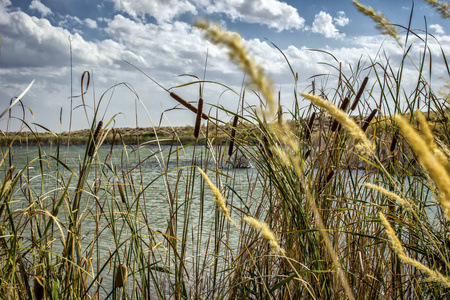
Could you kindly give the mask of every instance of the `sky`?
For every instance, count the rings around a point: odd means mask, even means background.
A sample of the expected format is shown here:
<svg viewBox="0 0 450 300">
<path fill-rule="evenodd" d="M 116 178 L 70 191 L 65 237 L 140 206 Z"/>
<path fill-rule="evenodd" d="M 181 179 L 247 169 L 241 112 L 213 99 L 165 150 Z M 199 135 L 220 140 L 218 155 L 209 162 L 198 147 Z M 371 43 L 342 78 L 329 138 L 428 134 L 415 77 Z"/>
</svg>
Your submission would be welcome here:
<svg viewBox="0 0 450 300">
<path fill-rule="evenodd" d="M 369 87 L 375 83 L 375 76 L 369 67 L 371 61 L 387 57 L 394 68 L 400 65 L 403 50 L 393 39 L 380 34 L 372 20 L 358 12 L 351 0 L 281 1 L 271 0 L 20 0 L 0 0 L 0 112 L 34 80 L 34 84 L 22 100 L 23 106 L 17 104 L 11 111 L 12 121 L 8 121 L 8 114 L 0 120 L 0 130 L 21 130 L 27 124 L 31 129 L 41 131 L 47 129 L 58 132 L 88 128 L 97 107 L 99 117 L 105 121 L 114 120 L 109 126 L 122 127 L 177 126 L 194 125 L 195 115 L 179 106 L 164 89 L 154 83 L 132 65 L 137 67 L 165 88 L 178 94 L 195 105 L 200 97 L 199 84 L 184 85 L 200 78 L 212 82 L 204 84 L 202 92 L 206 110 L 226 122 L 232 118 L 215 107 L 237 112 L 242 85 L 247 87 L 244 73 L 229 60 L 226 51 L 205 40 L 201 31 L 194 27 L 195 20 L 204 19 L 219 24 L 222 28 L 239 33 L 255 58 L 272 80 L 286 110 L 293 109 L 294 78 L 286 60 L 298 74 L 298 92 L 307 91 L 314 75 L 319 75 L 316 85 L 328 83 L 330 89 L 340 62 L 344 73 L 349 76 L 361 65 L 361 78 L 369 76 Z M 411 28 L 421 34 L 426 30 L 436 38 L 445 52 L 450 50 L 450 28 L 448 19 L 442 19 L 438 13 L 424 1 L 382 0 L 360 0 L 361 3 L 383 13 L 392 23 L 407 26 L 413 8 Z M 448 78 L 439 46 L 434 39 L 430 39 L 430 50 L 433 57 L 432 74 L 424 74 L 439 87 L 441 77 Z M 412 87 L 417 80 L 414 64 L 405 66 L 405 88 Z M 258 106 L 259 102 L 249 86 L 245 98 L 247 107 Z M 416 42 L 411 49 L 410 57 L 417 58 L 423 53 L 423 43 Z M 89 86 L 82 99 L 81 80 L 85 70 L 90 74 Z M 405 38 L 405 30 L 399 27 L 401 37 Z M 86 74 L 83 82 L 85 90 L 87 79 Z"/>
</svg>

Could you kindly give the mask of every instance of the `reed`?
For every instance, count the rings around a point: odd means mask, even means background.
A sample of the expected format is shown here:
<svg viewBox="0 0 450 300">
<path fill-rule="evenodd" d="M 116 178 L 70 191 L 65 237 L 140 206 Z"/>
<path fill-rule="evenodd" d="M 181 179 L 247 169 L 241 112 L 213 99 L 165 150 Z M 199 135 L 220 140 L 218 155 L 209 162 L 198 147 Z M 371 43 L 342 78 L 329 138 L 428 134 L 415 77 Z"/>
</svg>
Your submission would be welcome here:
<svg viewBox="0 0 450 300">
<path fill-rule="evenodd" d="M 263 114 L 253 109 L 242 92 L 238 109 L 228 110 L 217 104 L 215 115 L 232 114 L 232 123 L 204 115 L 201 98 L 197 108 L 173 92 L 170 96 L 196 114 L 196 127 L 186 127 L 183 136 L 174 129 L 146 128 L 135 134 L 125 129 L 111 129 L 116 117 L 96 123 L 107 112 L 102 99 L 92 99 L 81 89 L 84 106 L 94 108 L 85 115 L 91 122 L 85 139 L 78 139 L 74 133 L 60 134 L 52 140 L 40 132 L 4 133 L 0 142 L 0 281 L 1 299 L 364 299 L 445 299 L 448 295 L 450 273 L 449 228 L 450 167 L 448 163 L 450 136 L 446 95 L 438 96 L 423 77 L 424 67 L 436 61 L 425 54 L 416 65 L 419 90 L 409 91 L 402 79 L 404 65 L 396 66 L 387 58 L 378 57 L 367 66 L 363 60 L 347 69 L 336 59 L 336 65 L 330 64 L 329 77 L 338 79 L 335 83 L 319 73 L 307 89 L 312 93 L 297 93 L 298 76 L 293 73 L 292 109 L 283 111 L 270 80 L 250 56 L 241 37 L 200 21 L 199 25 L 213 43 L 227 46 L 230 56 L 249 77 L 268 109 Z M 238 144 L 240 153 L 249 159 L 251 168 L 237 169 L 226 164 Z M 66 148 L 64 135 L 84 146 Z M 342 95 L 355 95 L 355 82 L 362 82 L 352 104 Z M 403 60 L 410 59 L 409 44 L 405 42 Z M 373 74 L 373 84 L 368 89 L 366 73 Z M 208 120 L 199 140 L 201 118 Z M 371 109 L 375 96 L 380 96 L 375 109 Z M 425 106 L 424 113 L 410 111 Z M 360 152 L 353 139 L 367 151 Z M 366 11 L 372 17 L 381 16 L 373 11 Z M 307 107 L 300 95 L 311 101 Z M 357 108 L 359 116 L 349 116 Z M 13 146 L 20 139 L 23 147 Z M 18 118 L 12 109 L 10 118 Z M 82 78 L 90 80 L 89 71 Z M 27 143 L 34 138 L 36 146 Z M 420 99 L 427 94 L 427 103 Z"/>
<path fill-rule="evenodd" d="M 198 103 L 196 120 L 194 130 L 194 136 L 196 139 L 198 138 L 201 126 L 201 120 L 203 112 L 203 100 L 200 96 Z"/>
</svg>

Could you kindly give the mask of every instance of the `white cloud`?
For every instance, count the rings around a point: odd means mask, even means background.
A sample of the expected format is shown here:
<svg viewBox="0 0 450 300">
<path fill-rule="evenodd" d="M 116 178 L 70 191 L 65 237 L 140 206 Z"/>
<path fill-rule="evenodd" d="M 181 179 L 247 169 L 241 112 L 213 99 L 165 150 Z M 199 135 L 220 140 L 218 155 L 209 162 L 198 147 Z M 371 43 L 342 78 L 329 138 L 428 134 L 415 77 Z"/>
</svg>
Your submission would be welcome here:
<svg viewBox="0 0 450 300">
<path fill-rule="evenodd" d="M 431 27 L 430 28 L 434 30 L 436 34 L 445 34 L 445 32 L 442 26 L 438 24 L 433 24 L 429 26 Z"/>
<path fill-rule="evenodd" d="M 8 0 L 0 0 L 0 25 L 3 24 L 8 24 L 10 19 L 7 7 L 11 5 L 11 2 Z"/>
<path fill-rule="evenodd" d="M 46 6 L 43 4 L 38 0 L 32 0 L 31 4 L 29 6 L 30 9 L 36 10 L 41 13 L 42 16 L 44 17 L 52 13 L 51 9 Z"/>
<path fill-rule="evenodd" d="M 350 21 L 349 18 L 347 18 L 344 11 L 339 11 L 337 12 L 338 16 L 337 18 L 333 18 L 334 22 L 335 22 L 336 26 L 340 26 L 341 27 L 346 26 L 349 22 Z"/>
<path fill-rule="evenodd" d="M 206 8 L 208 13 L 224 13 L 233 19 L 237 19 L 249 23 L 256 23 L 266 25 L 279 31 L 291 29 L 300 29 L 304 27 L 305 20 L 299 16 L 297 9 L 283 2 L 275 0 L 220 0 L 213 3 Z"/>
<path fill-rule="evenodd" d="M 330 14 L 326 13 L 327 12 L 320 11 L 319 14 L 316 14 L 311 29 L 312 32 L 321 34 L 328 38 L 341 38 L 344 36 L 343 35 L 339 33 L 339 32 L 333 23 L 333 19 Z"/>
<path fill-rule="evenodd" d="M 79 18 L 77 16 L 65 15 L 64 17 L 63 15 L 63 20 L 58 23 L 58 25 L 59 27 L 72 28 L 76 26 L 78 26 L 83 25 L 83 21 Z"/>
<path fill-rule="evenodd" d="M 112 0 L 114 4 L 116 10 L 124 12 L 128 14 L 132 17 L 136 19 L 140 17 L 147 15 L 154 17 L 157 21 L 159 23 L 170 21 L 175 18 L 185 13 L 191 13 L 195 14 L 196 10 L 195 6 L 186 0 L 154 0 L 150 1 L 146 0 Z"/>
<path fill-rule="evenodd" d="M 84 22 L 86 25 L 88 27 L 92 29 L 98 28 L 97 27 L 97 23 L 96 21 L 89 18 L 86 18 L 84 21 Z"/>
</svg>

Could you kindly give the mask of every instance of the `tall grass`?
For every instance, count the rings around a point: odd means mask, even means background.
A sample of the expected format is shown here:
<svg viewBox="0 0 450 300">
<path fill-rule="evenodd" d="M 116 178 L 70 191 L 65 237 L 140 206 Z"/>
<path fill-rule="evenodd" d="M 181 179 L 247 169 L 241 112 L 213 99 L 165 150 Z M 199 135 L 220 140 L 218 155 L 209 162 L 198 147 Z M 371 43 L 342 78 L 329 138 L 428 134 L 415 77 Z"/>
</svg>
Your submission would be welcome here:
<svg viewBox="0 0 450 300">
<path fill-rule="evenodd" d="M 40 132 L 28 131 L 37 140 L 37 146 L 25 146 L 25 150 L 13 146 L 14 140 L 24 135 L 6 133 L 2 143 L 0 206 L 0 297 L 6 299 L 297 299 L 377 299 L 448 298 L 450 249 L 448 233 L 448 177 L 449 135 L 447 102 L 433 91 L 422 73 L 435 62 L 427 52 L 416 62 L 417 83 L 413 92 L 404 89 L 404 62 L 411 59 L 408 34 L 404 43 L 402 64 L 394 67 L 388 59 L 374 58 L 366 64 L 362 61 L 345 72 L 339 62 L 330 66 L 330 75 L 337 79 L 335 86 L 321 86 L 317 75 L 303 94 L 297 93 L 298 78 L 293 71 L 293 109 L 283 110 L 275 98 L 273 87 L 261 68 L 254 63 L 239 36 L 201 22 L 208 38 L 231 49 L 230 57 L 248 73 L 253 85 L 245 86 L 239 94 L 239 114 L 224 110 L 232 121 L 216 119 L 189 103 L 187 113 L 197 113 L 195 137 L 186 145 L 176 135 L 163 137 L 168 146 L 162 146 L 162 140 L 155 130 L 149 140 L 128 144 L 117 129 L 111 128 L 112 120 L 101 119 L 105 94 L 97 101 L 86 94 L 91 74 L 83 73 L 82 102 L 93 101 L 93 111 L 84 111 L 91 125 L 84 147 L 69 146 L 60 136 L 51 146 L 41 145 Z M 267 109 L 257 112 L 246 104 L 245 90 L 253 87 L 258 90 Z M 244 155 L 253 168 L 239 170 L 234 162 Z M 410 35 L 416 35 L 427 49 L 428 39 L 407 29 Z M 126 88 L 139 99 L 130 86 L 124 83 L 112 88 Z M 227 144 L 220 143 L 217 137 L 229 136 Z M 450 74 L 445 54 L 441 48 L 446 70 Z M 184 88 L 204 82 L 196 80 Z M 418 106 L 425 114 L 414 113 Z M 24 128 L 32 128 L 23 120 Z"/>
</svg>

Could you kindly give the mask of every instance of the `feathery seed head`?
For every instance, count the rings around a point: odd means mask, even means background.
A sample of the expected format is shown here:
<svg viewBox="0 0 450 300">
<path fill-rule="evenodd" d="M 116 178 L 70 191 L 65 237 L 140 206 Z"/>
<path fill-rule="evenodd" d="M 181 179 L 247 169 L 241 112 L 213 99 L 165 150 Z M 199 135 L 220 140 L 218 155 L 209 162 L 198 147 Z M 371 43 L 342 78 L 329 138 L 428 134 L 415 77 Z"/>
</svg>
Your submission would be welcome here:
<svg viewBox="0 0 450 300">
<path fill-rule="evenodd" d="M 197 167 L 198 170 L 209 187 L 213 193 L 215 197 L 215 201 L 218 206 L 220 210 L 231 223 L 237 228 L 237 224 L 231 219 L 228 208 L 226 206 L 226 202 L 219 189 L 214 185 L 206 174 L 201 168 Z"/>
<path fill-rule="evenodd" d="M 356 6 L 359 11 L 368 16 L 374 21 L 377 23 L 376 28 L 378 28 L 382 33 L 390 36 L 399 41 L 399 33 L 397 28 L 381 13 L 376 13 L 373 8 L 365 6 L 358 2 L 359 1 L 354 0 L 353 3 Z"/>
<path fill-rule="evenodd" d="M 408 141 L 414 152 L 422 165 L 434 181 L 440 193 L 439 202 L 449 220 L 450 218 L 450 177 L 445 168 L 433 154 L 433 152 L 429 147 L 424 138 L 416 131 L 414 129 L 404 117 L 397 115 L 394 118 L 400 130 Z"/>
<path fill-rule="evenodd" d="M 243 220 L 256 230 L 260 231 L 263 238 L 267 240 L 269 243 L 273 252 L 278 253 L 285 255 L 285 250 L 280 247 L 274 233 L 273 232 L 266 223 L 258 221 L 257 219 L 251 217 L 245 216 Z"/>
<path fill-rule="evenodd" d="M 368 154 L 373 153 L 374 147 L 372 143 L 368 139 L 362 129 L 358 126 L 354 120 L 350 118 L 347 114 L 339 109 L 333 104 L 327 100 L 315 95 L 305 93 L 301 93 L 301 97 L 302 96 L 308 99 L 316 105 L 324 109 L 337 120 L 341 123 L 352 136 L 359 141 L 363 151 L 367 152 Z"/>
<path fill-rule="evenodd" d="M 231 60 L 235 62 L 242 70 L 248 74 L 252 82 L 256 85 L 266 101 L 268 106 L 268 114 L 270 118 L 274 117 L 277 112 L 278 106 L 274 96 L 274 90 L 272 82 L 264 73 L 261 67 L 251 58 L 247 49 L 240 35 L 239 34 L 222 30 L 219 26 L 207 22 L 202 20 L 196 22 L 195 26 L 205 31 L 205 37 L 213 43 L 219 45 L 224 45 L 229 49 L 228 54 Z"/>
</svg>

